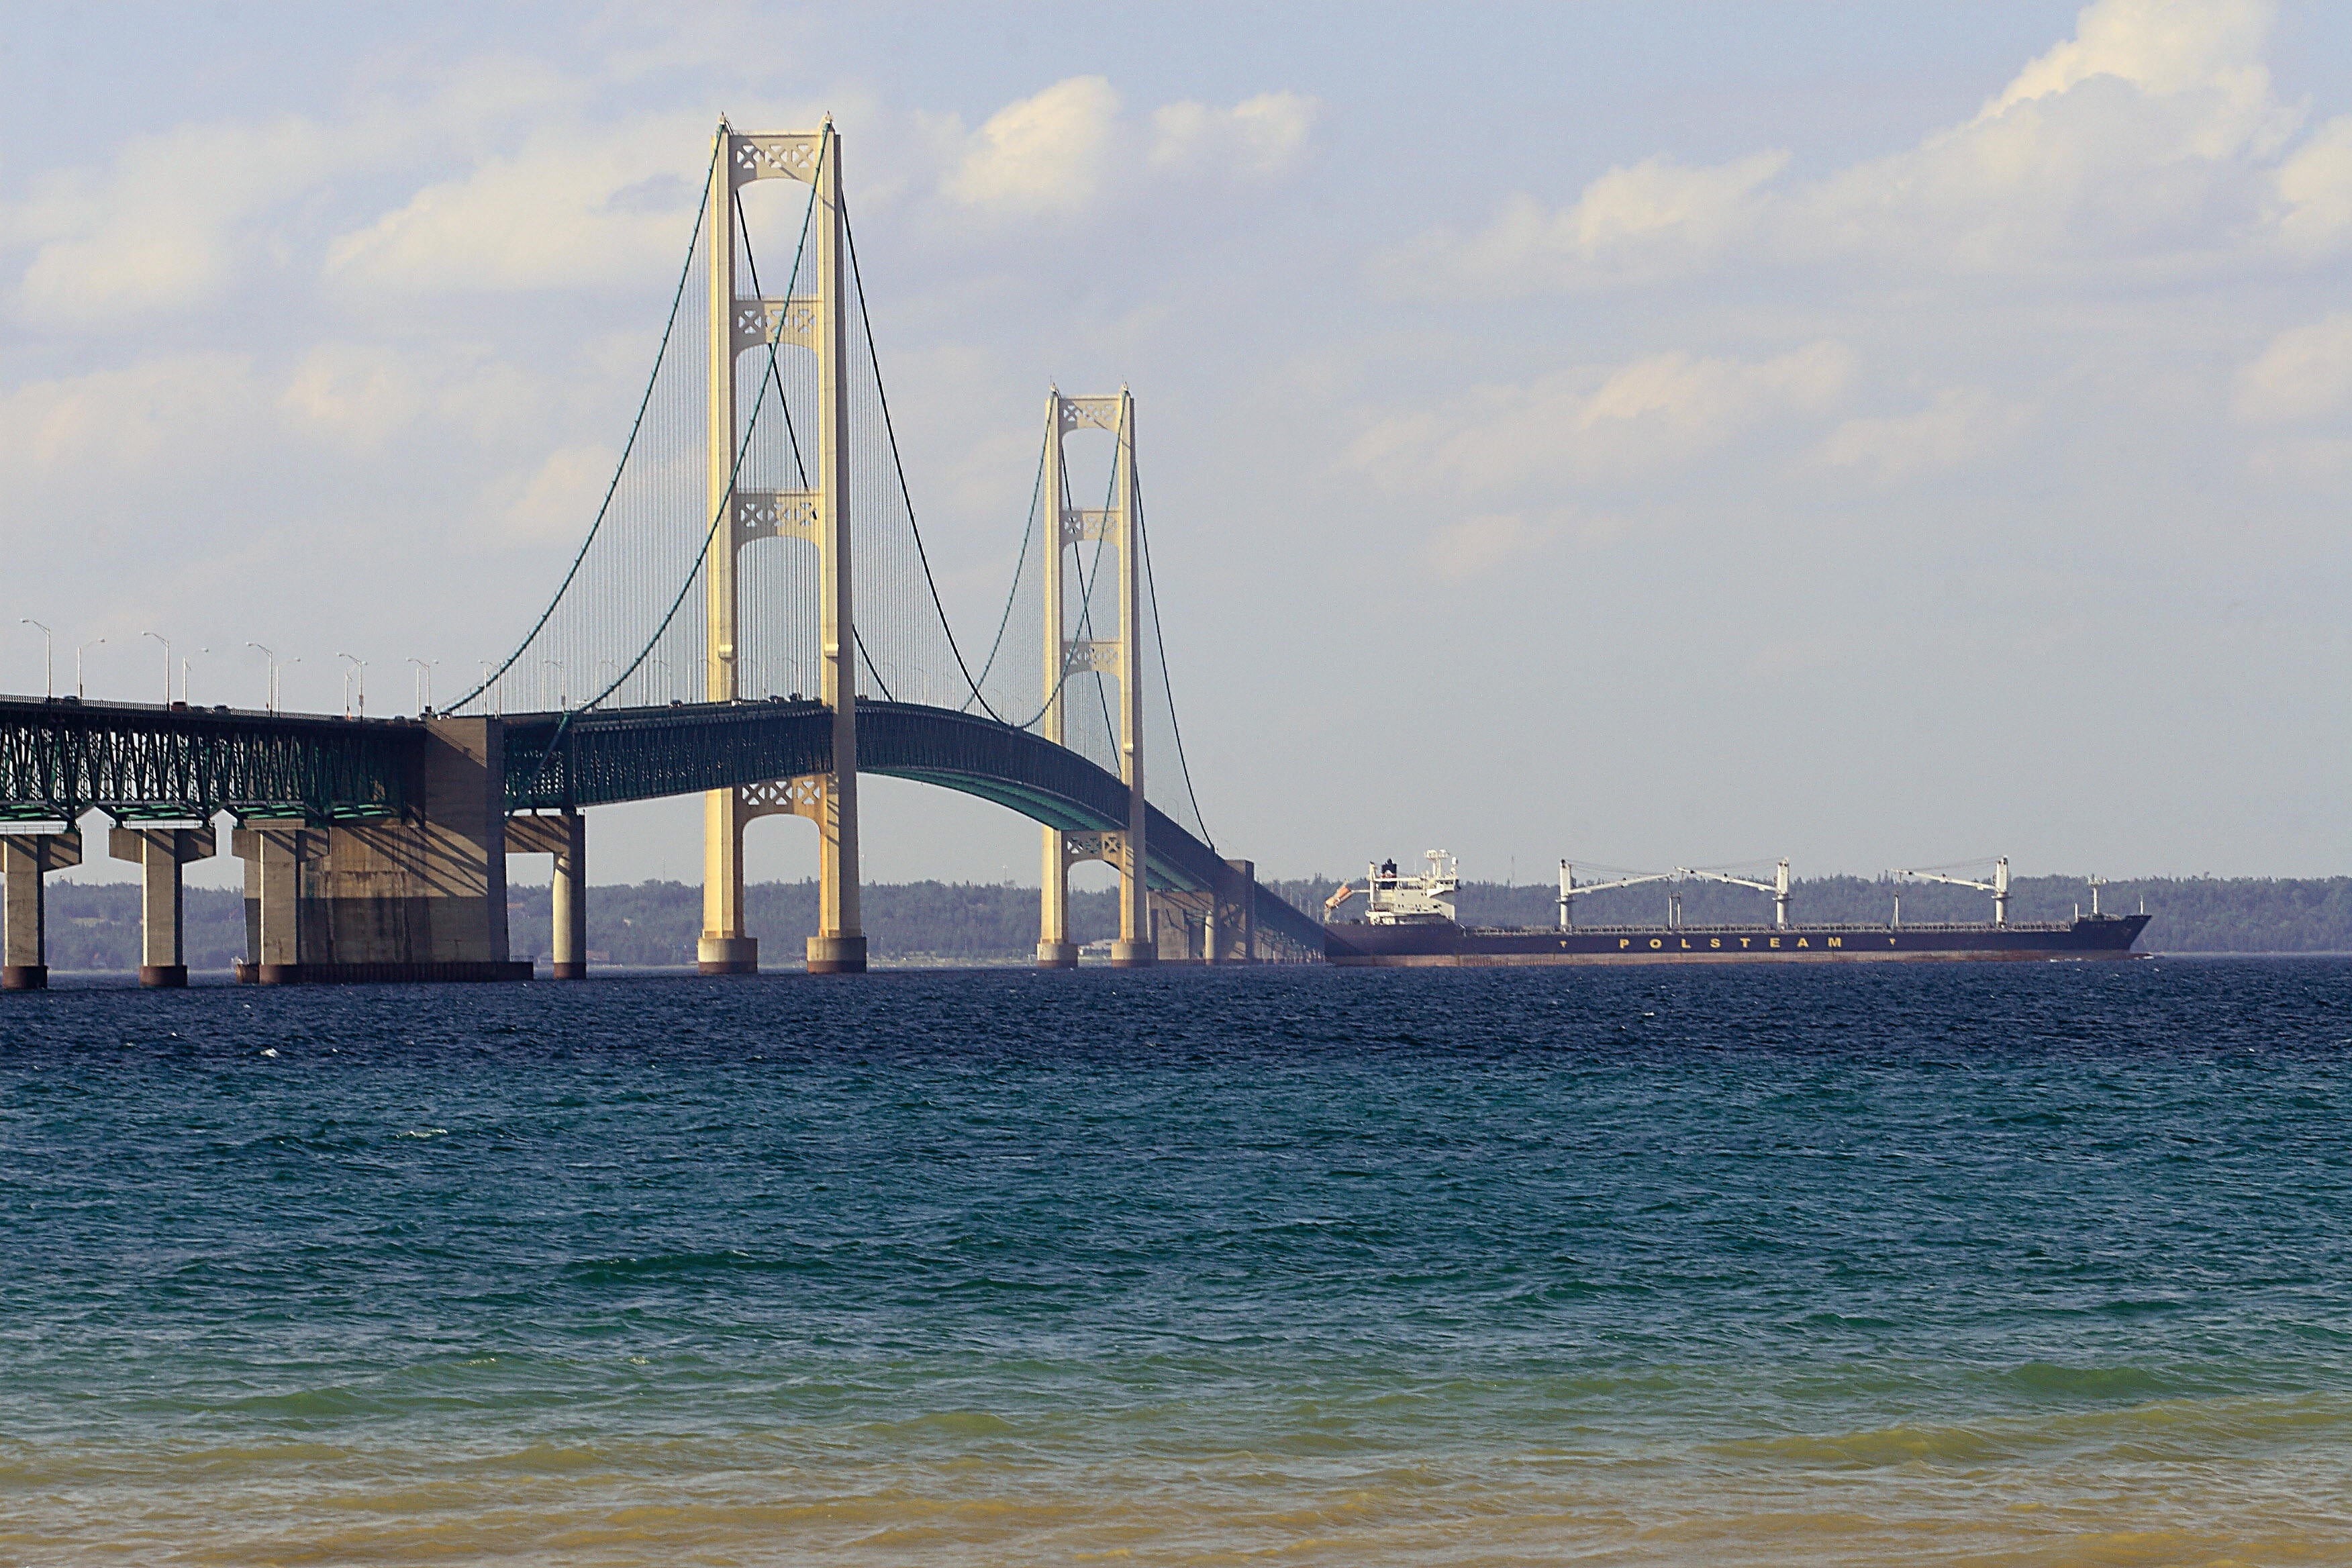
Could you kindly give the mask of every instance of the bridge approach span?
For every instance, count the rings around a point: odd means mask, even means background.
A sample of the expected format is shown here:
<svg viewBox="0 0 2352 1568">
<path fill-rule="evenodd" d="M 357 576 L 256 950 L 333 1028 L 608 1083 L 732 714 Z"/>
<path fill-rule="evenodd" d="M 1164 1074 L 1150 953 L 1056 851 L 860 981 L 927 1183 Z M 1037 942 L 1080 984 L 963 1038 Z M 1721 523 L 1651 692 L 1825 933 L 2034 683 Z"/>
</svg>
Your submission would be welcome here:
<svg viewBox="0 0 2352 1568">
<path fill-rule="evenodd" d="M 0 697 L 0 834 L 11 824 L 72 822 L 94 809 L 119 822 L 207 819 L 225 811 L 239 818 L 359 824 L 412 816 L 422 800 L 428 726 L 419 721 Z M 502 720 L 506 810 L 510 814 L 576 809 L 824 773 L 832 770 L 832 714 L 819 702 L 763 701 L 506 715 Z M 857 707 L 858 771 L 915 780 L 977 796 L 1064 832 L 1119 832 L 1126 825 L 1129 796 L 1124 782 L 1087 759 L 1034 733 L 972 714 L 922 705 L 860 700 Z M 1154 888 L 1187 893 L 1214 889 L 1231 874 L 1215 850 L 1155 807 L 1148 808 L 1147 878 Z M 1308 916 L 1260 888 L 1254 894 L 1257 922 L 1270 932 L 1319 952 L 1321 927 Z"/>
</svg>

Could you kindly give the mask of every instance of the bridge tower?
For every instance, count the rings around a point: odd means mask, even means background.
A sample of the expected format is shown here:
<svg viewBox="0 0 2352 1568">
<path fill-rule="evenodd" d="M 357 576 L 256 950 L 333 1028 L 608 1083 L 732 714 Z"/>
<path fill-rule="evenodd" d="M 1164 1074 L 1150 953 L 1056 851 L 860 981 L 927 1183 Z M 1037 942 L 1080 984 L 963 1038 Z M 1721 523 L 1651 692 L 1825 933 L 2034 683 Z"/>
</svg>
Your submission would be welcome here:
<svg viewBox="0 0 2352 1568">
<path fill-rule="evenodd" d="M 1044 571 L 1045 703 L 1040 732 L 1056 744 L 1066 744 L 1065 694 L 1069 679 L 1088 672 L 1110 673 L 1118 688 L 1121 776 L 1128 788 L 1128 824 L 1121 833 L 1073 833 L 1051 827 L 1043 829 L 1043 890 L 1037 964 L 1046 968 L 1076 966 L 1077 950 L 1068 936 L 1068 866 L 1087 859 L 1116 864 L 1120 875 L 1119 934 L 1111 947 L 1114 966 L 1139 967 L 1156 962 L 1146 880 L 1146 808 L 1139 628 L 1142 583 L 1139 543 L 1133 398 L 1124 385 L 1116 395 L 1069 397 L 1049 389 L 1043 493 L 1049 520 Z M 1081 545 L 1106 542 L 1117 554 L 1117 637 L 1067 636 L 1067 556 Z M 1073 430 L 1092 427 L 1113 432 L 1116 443 L 1111 507 L 1100 510 L 1064 507 L 1064 439 Z"/>
<path fill-rule="evenodd" d="M 832 711 L 832 773 L 707 793 L 705 921 L 698 949 L 698 969 L 707 974 L 755 973 L 759 943 L 745 930 L 742 840 L 748 821 L 764 815 L 800 815 L 815 820 L 820 838 L 818 933 L 806 942 L 811 973 L 863 973 L 867 963 L 859 908 L 856 705 L 847 465 L 846 292 L 840 140 L 830 118 L 811 133 L 740 133 L 720 121 L 705 226 L 709 237 L 709 407 L 707 491 L 713 528 L 708 564 L 708 699 L 716 703 L 740 700 L 738 554 L 755 540 L 775 537 L 803 540 L 820 551 L 821 701 Z M 736 396 L 739 355 L 772 345 L 808 347 L 818 355 L 818 489 L 751 493 L 734 483 L 740 440 Z M 740 186 L 765 178 L 792 178 L 814 185 L 815 293 L 780 298 L 743 298 L 736 293 L 736 237 Z"/>
</svg>

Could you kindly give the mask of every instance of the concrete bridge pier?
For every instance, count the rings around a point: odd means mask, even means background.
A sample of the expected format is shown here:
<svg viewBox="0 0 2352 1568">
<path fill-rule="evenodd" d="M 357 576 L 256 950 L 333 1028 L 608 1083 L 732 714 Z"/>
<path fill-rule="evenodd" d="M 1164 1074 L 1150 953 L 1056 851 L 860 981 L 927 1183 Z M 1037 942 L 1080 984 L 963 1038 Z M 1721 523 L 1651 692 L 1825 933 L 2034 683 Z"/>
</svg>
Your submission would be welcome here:
<svg viewBox="0 0 2352 1568">
<path fill-rule="evenodd" d="M 247 962 L 236 967 L 239 980 L 265 984 L 292 984 L 301 979 L 304 952 L 300 892 L 302 862 L 318 858 L 322 833 L 309 829 L 302 821 L 252 819 L 232 830 L 232 852 L 245 863 Z"/>
<path fill-rule="evenodd" d="M 110 831 L 110 857 L 142 866 L 142 952 L 138 975 L 142 987 L 184 988 L 187 984 L 184 940 L 183 865 L 216 854 L 215 831 L 208 826 L 198 829 L 116 826 Z"/>
<path fill-rule="evenodd" d="M 246 861 L 249 963 L 239 966 L 239 977 L 265 984 L 528 980 L 531 966 L 509 959 L 506 900 L 503 728 L 496 718 L 429 720 L 410 812 L 397 818 L 315 826 L 299 820 L 249 820 L 233 835 L 233 849 Z"/>
<path fill-rule="evenodd" d="M 1212 962 L 1257 963 L 1255 865 L 1249 859 L 1229 859 L 1224 862 L 1229 876 L 1212 910 Z"/>
<path fill-rule="evenodd" d="M 552 977 L 559 980 L 584 979 L 587 973 L 585 818 L 574 810 L 554 815 L 509 817 L 505 831 L 506 854 L 549 853 L 553 858 L 551 889 L 551 966 Z"/>
<path fill-rule="evenodd" d="M 5 924 L 5 934 L 0 936 L 0 990 L 31 990 L 47 988 L 44 879 L 47 873 L 76 866 L 81 863 L 81 841 L 79 832 L 0 835 L 0 924 Z"/>
</svg>

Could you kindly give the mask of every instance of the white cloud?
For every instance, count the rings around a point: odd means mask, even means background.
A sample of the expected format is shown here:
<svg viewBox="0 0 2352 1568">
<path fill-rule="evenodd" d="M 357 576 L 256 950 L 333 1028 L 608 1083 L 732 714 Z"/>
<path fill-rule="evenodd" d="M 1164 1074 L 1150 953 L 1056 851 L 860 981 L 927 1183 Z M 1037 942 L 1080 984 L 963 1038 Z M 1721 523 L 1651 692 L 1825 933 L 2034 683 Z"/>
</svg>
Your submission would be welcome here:
<svg viewBox="0 0 2352 1568">
<path fill-rule="evenodd" d="M 550 454 L 521 485 L 517 498 L 498 509 L 498 520 L 504 532 L 524 543 L 563 543 L 583 538 L 594 519 L 613 479 L 617 452 L 603 444 L 580 444 L 561 448 Z"/>
<path fill-rule="evenodd" d="M 1432 568 L 1442 577 L 1458 582 L 1491 575 L 1506 568 L 1525 567 L 1564 543 L 1589 549 L 1607 545 L 1624 536 L 1631 524 L 1619 514 L 1591 514 L 1566 510 L 1546 511 L 1521 510 L 1476 513 L 1440 525 L 1431 539 L 1427 552 Z"/>
<path fill-rule="evenodd" d="M 2239 371 L 2233 390 L 2232 410 L 2240 420 L 2251 424 L 2295 423 L 2340 416 L 2352 406 L 2352 312 L 2336 311 L 2319 321 L 2280 332 L 2257 358 Z"/>
<path fill-rule="evenodd" d="M 1275 176 L 1292 169 L 1303 157 L 1319 107 L 1313 98 L 1287 91 L 1259 95 L 1223 110 L 1191 100 L 1167 105 L 1154 111 L 1150 163 L 1169 170 L 1243 172 L 1260 177 Z"/>
<path fill-rule="evenodd" d="M 1837 426 L 1816 449 L 1819 459 L 1830 467 L 1857 469 L 1885 484 L 1957 468 L 1991 454 L 2022 433 L 2032 416 L 2030 408 L 2006 403 L 1981 388 L 1961 387 L 1940 391 L 1926 408 L 1908 414 L 1851 418 Z"/>
<path fill-rule="evenodd" d="M 0 393 L 0 472 L 21 502 L 21 488 L 65 484 L 89 497 L 92 474 L 116 482 L 128 473 L 200 468 L 207 457 L 252 445 L 263 435 L 254 414 L 270 405 L 248 355 L 229 351 L 158 355 L 133 364 L 21 384 Z M 13 505 L 7 513 L 31 522 Z"/>
<path fill-rule="evenodd" d="M 1487 227 L 1466 237 L 1428 236 L 1390 266 L 1518 289 L 1659 281 L 1707 264 L 1740 261 L 1806 266 L 1861 256 L 1917 271 L 2019 272 L 2145 260 L 2166 266 L 2233 246 L 2261 253 L 2285 239 L 2308 250 L 2352 235 L 2352 130 L 2332 126 L 2277 166 L 2302 111 L 2277 102 L 2263 58 L 2271 7 L 2255 0 L 2100 0 L 2081 12 L 2075 34 L 2029 63 L 1969 121 L 1932 133 L 1912 148 L 1785 189 L 1774 186 L 1787 156 L 1770 152 L 1700 168 L 1661 156 L 1609 171 L 1563 209 L 1520 195 Z"/>
<path fill-rule="evenodd" d="M 629 283 L 675 268 L 706 172 L 690 150 L 708 145 L 709 131 L 692 115 L 677 114 L 590 130 L 572 125 L 535 132 L 512 154 L 484 160 L 457 178 L 425 186 L 398 209 L 335 239 L 326 254 L 329 275 L 349 285 L 410 291 L 539 289 Z"/>
<path fill-rule="evenodd" d="M 1635 479 L 1705 457 L 1760 425 L 1791 416 L 1817 416 L 1835 405 L 1853 375 L 1853 354 L 1841 344 L 1822 341 L 1767 360 L 1748 361 L 1675 352 L 1645 357 L 1599 375 L 1588 369 L 1561 372 L 1524 385 L 1488 387 L 1454 401 L 1444 413 L 1391 416 L 1375 424 L 1349 448 L 1352 466 L 1398 489 L 1435 485 L 1449 494 L 1496 500 L 1571 482 L 1601 483 Z"/>
<path fill-rule="evenodd" d="M 961 205 L 1013 212 L 1063 212 L 1084 207 L 1093 200 L 1113 153 L 1121 100 L 1106 78 L 1090 76 L 1068 79 L 1001 109 L 966 139 L 959 160 L 941 183 L 944 193 Z"/>
<path fill-rule="evenodd" d="M 2324 123 L 2280 167 L 2274 180 L 2275 203 L 2272 216 L 2283 247 L 2292 254 L 2305 257 L 2323 255 L 2339 248 L 2352 235 L 2352 116 L 2338 116 Z"/>
<path fill-rule="evenodd" d="M 347 156 L 325 127 L 296 116 L 259 124 L 189 125 L 129 141 L 109 168 L 57 172 L 37 181 L 28 197 L 0 211 L 0 245 L 31 250 L 15 292 L 17 315 L 46 326 L 129 326 L 207 303 L 219 296 L 269 233 L 263 216 L 319 183 Z"/>
<path fill-rule="evenodd" d="M 1711 258 L 1754 226 L 1763 207 L 1758 192 L 1787 166 L 1789 154 L 1773 151 L 1712 166 L 1696 167 L 1656 157 L 1610 171 L 1590 184 L 1575 204 L 1555 212 L 1523 195 L 1513 199 L 1491 226 L 1465 238 L 1444 234 L 1426 241 L 1411 266 L 1437 266 L 1493 286 L 1648 281 L 1685 271 Z"/>
<path fill-rule="evenodd" d="M 1068 79 L 997 110 L 978 130 L 967 132 L 956 120 L 935 122 L 948 156 L 940 192 L 959 207 L 1007 217 L 1079 212 L 1118 195 L 1133 195 L 1147 178 L 1189 175 L 1270 180 L 1289 174 L 1304 161 L 1319 106 L 1314 99 L 1291 92 L 1261 94 L 1225 109 L 1186 100 L 1154 110 L 1148 128 L 1131 124 L 1123 113 L 1123 100 L 1105 77 L 1087 76 Z"/>
<path fill-rule="evenodd" d="M 349 447 L 373 451 L 415 418 L 424 403 L 424 390 L 407 361 L 398 352 L 373 345 L 331 343 L 313 349 L 295 369 L 278 400 L 278 406 L 297 429 L 328 437 Z"/>
<path fill-rule="evenodd" d="M 490 128 L 577 96 L 578 86 L 529 61 L 484 57 L 447 70 L 431 91 L 410 99 L 374 99 L 335 121 L 288 114 L 266 120 L 194 122 L 124 140 L 110 165 L 57 170 L 37 178 L 24 198 L 0 205 L 0 253 L 26 253 L 13 299 L 18 318 L 51 328 L 126 328 L 215 304 L 234 286 L 251 284 L 312 251 L 319 208 L 331 203 L 334 189 L 400 167 L 426 152 L 477 146 Z"/>
</svg>

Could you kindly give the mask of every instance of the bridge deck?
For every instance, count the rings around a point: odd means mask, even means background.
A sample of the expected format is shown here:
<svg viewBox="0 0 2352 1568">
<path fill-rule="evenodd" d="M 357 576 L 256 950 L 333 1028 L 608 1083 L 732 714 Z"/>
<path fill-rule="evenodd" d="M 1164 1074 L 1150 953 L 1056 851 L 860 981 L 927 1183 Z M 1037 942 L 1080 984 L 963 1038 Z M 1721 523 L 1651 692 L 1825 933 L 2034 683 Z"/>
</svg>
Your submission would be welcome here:
<svg viewBox="0 0 2352 1568">
<path fill-rule="evenodd" d="M 427 727 L 418 721 L 0 697 L 0 821 L 71 820 L 94 808 L 122 821 L 213 816 L 301 817 L 318 823 L 401 816 L 416 798 Z M 821 703 L 765 701 L 504 716 L 508 809 L 511 812 L 583 807 L 687 794 L 831 771 L 831 718 Z M 912 703 L 859 702 L 859 771 L 916 780 L 987 799 L 1047 826 L 1071 831 L 1117 831 L 1126 826 L 1127 789 L 1117 776 L 1070 750 L 988 718 Z M 1155 887 L 1193 891 L 1213 888 L 1225 869 L 1217 851 L 1152 806 L 1147 822 L 1148 880 Z M 1260 888 L 1258 922 L 1287 939 L 1320 948 L 1320 924 Z"/>
</svg>

